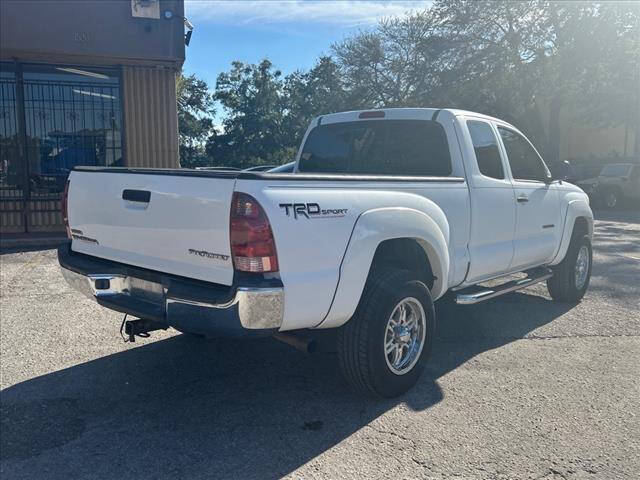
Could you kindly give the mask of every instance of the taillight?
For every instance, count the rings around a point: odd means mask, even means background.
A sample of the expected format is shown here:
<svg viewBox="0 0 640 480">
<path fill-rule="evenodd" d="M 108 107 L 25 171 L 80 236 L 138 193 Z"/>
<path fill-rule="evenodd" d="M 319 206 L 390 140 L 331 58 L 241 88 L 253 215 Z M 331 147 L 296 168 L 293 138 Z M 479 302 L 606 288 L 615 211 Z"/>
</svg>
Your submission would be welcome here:
<svg viewBox="0 0 640 480">
<path fill-rule="evenodd" d="M 71 233 L 69 225 L 68 216 L 68 196 L 70 181 L 68 178 L 65 185 L 62 197 L 62 217 L 66 230 L 67 237 L 71 240 Z"/>
<path fill-rule="evenodd" d="M 235 269 L 239 271 L 252 272 L 278 272 L 278 263 L 275 242 L 268 218 L 257 200 L 245 193 L 235 192 L 232 198 L 230 221 L 230 230 L 231 250 Z"/>
</svg>

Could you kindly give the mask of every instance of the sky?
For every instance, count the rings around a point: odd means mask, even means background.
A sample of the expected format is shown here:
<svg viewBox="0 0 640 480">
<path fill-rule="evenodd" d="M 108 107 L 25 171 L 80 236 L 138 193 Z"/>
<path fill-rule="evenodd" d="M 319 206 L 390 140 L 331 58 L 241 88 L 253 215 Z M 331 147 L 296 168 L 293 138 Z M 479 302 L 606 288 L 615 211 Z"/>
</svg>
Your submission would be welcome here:
<svg viewBox="0 0 640 480">
<path fill-rule="evenodd" d="M 431 1 L 321 0 L 238 0 L 185 0 L 186 17 L 195 27 L 190 45 L 186 50 L 185 72 L 206 80 L 210 88 L 214 88 L 217 75 L 230 69 L 231 61 L 238 60 L 248 63 L 256 63 L 266 57 L 285 74 L 301 69 L 310 69 L 320 55 L 330 53 L 330 45 L 348 35 L 372 28 L 379 18 L 402 15 L 408 11 L 425 9 Z"/>
</svg>

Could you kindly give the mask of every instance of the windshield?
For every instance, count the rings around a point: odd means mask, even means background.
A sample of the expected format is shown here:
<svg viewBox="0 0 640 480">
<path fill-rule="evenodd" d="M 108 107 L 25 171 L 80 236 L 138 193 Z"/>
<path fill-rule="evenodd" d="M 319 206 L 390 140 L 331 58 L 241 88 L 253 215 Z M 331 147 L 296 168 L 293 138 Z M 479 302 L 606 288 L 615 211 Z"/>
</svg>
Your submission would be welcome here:
<svg viewBox="0 0 640 480">
<path fill-rule="evenodd" d="M 298 166 L 299 172 L 365 174 L 372 174 L 406 176 L 449 176 L 452 171 L 450 154 L 446 134 L 442 126 L 435 121 L 417 120 L 370 120 L 368 121 L 342 122 L 318 126 L 311 131 L 306 140 Z"/>
<path fill-rule="evenodd" d="M 611 164 L 613 165 L 608 165 L 603 168 L 599 176 L 612 177 L 622 177 L 628 175 L 629 170 L 632 165 L 618 164 Z"/>
</svg>

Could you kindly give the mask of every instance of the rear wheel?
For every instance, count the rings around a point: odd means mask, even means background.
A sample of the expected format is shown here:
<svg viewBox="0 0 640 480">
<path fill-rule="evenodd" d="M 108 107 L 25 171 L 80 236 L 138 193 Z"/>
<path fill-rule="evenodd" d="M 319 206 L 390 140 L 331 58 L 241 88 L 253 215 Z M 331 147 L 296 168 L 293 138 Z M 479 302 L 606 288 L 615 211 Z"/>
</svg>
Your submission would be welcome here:
<svg viewBox="0 0 640 480">
<path fill-rule="evenodd" d="M 621 192 L 616 189 L 610 189 L 605 191 L 604 192 L 602 198 L 603 203 L 605 207 L 609 209 L 613 209 L 619 206 L 621 202 Z"/>
<path fill-rule="evenodd" d="M 573 236 L 570 246 L 565 257 L 562 262 L 553 268 L 554 276 L 547 281 L 547 285 L 550 295 L 554 300 L 566 302 L 577 302 L 582 299 L 588 287 L 590 281 L 592 266 L 592 248 L 590 239 L 588 235 L 582 235 L 578 234 Z"/>
<path fill-rule="evenodd" d="M 414 385 L 420 376 L 430 353 L 435 329 L 435 313 L 430 293 L 426 285 L 417 279 L 415 274 L 404 270 L 386 269 L 374 273 L 370 276 L 355 314 L 338 332 L 338 351 L 341 369 L 345 377 L 356 390 L 370 395 L 391 398 L 402 394 Z"/>
</svg>

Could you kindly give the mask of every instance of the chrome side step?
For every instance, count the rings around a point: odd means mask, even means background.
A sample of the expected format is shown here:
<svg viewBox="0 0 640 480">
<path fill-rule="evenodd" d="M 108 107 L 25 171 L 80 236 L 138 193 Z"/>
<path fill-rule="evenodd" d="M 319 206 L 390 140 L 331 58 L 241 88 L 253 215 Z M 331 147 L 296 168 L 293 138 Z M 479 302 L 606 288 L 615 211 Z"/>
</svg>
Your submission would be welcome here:
<svg viewBox="0 0 640 480">
<path fill-rule="evenodd" d="M 471 289 L 478 288 L 482 289 L 470 292 L 468 288 L 466 294 L 464 290 L 456 295 L 455 300 L 457 304 L 464 305 L 469 305 L 478 303 L 511 292 L 522 289 L 537 283 L 547 280 L 553 276 L 553 272 L 547 268 L 542 268 L 529 271 L 527 277 L 522 279 L 510 281 L 492 288 L 474 287 L 470 287 Z"/>
</svg>

